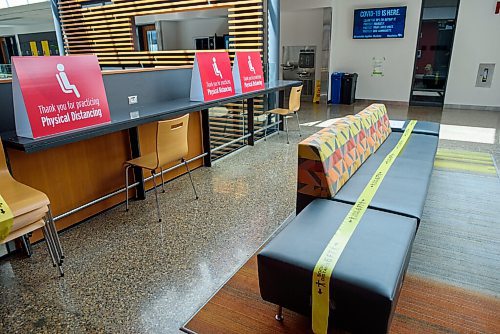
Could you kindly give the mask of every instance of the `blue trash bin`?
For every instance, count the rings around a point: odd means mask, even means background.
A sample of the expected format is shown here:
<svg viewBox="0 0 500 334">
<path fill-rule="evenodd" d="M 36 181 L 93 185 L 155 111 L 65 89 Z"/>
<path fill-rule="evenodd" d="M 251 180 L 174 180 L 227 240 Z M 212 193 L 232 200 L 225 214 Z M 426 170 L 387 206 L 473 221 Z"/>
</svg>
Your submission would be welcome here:
<svg viewBox="0 0 500 334">
<path fill-rule="evenodd" d="M 330 102 L 333 104 L 340 104 L 341 102 L 341 93 L 342 79 L 345 73 L 341 72 L 333 72 L 331 76 L 331 98 Z"/>
</svg>

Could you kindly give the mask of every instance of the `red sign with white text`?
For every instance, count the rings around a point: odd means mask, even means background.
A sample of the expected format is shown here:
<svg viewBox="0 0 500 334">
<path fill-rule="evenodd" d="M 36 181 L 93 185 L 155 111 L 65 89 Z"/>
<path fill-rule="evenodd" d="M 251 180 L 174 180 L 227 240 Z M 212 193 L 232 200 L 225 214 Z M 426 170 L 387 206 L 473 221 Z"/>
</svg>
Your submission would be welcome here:
<svg viewBox="0 0 500 334">
<path fill-rule="evenodd" d="M 14 104 L 16 116 L 16 129 L 19 136 L 37 138 L 110 122 L 110 114 L 100 68 L 96 56 L 86 55 L 82 56 L 21 57 L 13 57 L 14 70 L 13 75 L 13 86 Z"/>
<path fill-rule="evenodd" d="M 233 74 L 237 93 L 245 93 L 264 89 L 265 87 L 264 76 L 260 52 L 237 52 L 234 65 L 233 66 Z"/>
<path fill-rule="evenodd" d="M 193 68 L 191 87 L 191 100 L 196 101 L 210 101 L 222 98 L 233 96 L 235 92 L 229 56 L 227 52 L 198 52 L 195 57 L 195 62 Z"/>
</svg>

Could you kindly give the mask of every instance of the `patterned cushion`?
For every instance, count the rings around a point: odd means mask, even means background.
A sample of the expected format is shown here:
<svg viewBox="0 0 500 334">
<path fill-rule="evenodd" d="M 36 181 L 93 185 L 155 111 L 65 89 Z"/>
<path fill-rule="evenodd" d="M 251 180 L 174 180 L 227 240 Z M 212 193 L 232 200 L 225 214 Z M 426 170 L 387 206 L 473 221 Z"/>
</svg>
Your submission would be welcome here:
<svg viewBox="0 0 500 334">
<path fill-rule="evenodd" d="M 381 104 L 372 104 L 357 114 L 363 118 L 363 125 L 365 129 L 366 134 L 369 138 L 369 144 L 371 147 L 373 152 L 377 150 L 391 132 L 390 124 L 385 105 Z"/>
<path fill-rule="evenodd" d="M 300 143 L 298 149 L 298 189 L 297 208 L 303 208 L 310 200 L 314 198 L 332 198 L 371 154 L 385 141 L 391 130 L 385 106 L 381 104 L 375 104 L 368 107 L 356 115 L 351 115 L 338 119 L 332 126 L 325 128 L 314 134 Z"/>
<path fill-rule="evenodd" d="M 326 128 L 308 138 L 299 144 L 298 151 L 299 157 L 298 180 L 298 192 L 316 197 L 327 198 L 336 193 L 347 180 L 349 176 L 349 164 L 353 159 L 348 156 L 350 154 L 345 155 L 346 145 L 349 139 L 349 128 L 343 125 Z"/>
<path fill-rule="evenodd" d="M 345 117 L 350 123 L 351 136 L 352 136 L 354 142 L 356 143 L 357 155 L 359 166 L 372 154 L 372 148 L 369 146 L 366 133 L 362 123 L 362 117 L 355 115 L 349 115 Z"/>
</svg>

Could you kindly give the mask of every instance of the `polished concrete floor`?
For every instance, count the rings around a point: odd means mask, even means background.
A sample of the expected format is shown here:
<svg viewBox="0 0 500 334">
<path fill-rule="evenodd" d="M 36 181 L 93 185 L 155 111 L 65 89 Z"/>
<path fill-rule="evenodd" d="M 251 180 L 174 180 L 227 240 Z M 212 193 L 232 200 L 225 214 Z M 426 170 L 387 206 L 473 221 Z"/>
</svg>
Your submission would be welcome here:
<svg viewBox="0 0 500 334">
<path fill-rule="evenodd" d="M 179 328 L 258 248 L 294 210 L 295 194 L 297 144 L 300 140 L 294 122 L 290 122 L 290 146 L 283 133 L 226 157 L 215 163 L 213 168 L 199 168 L 192 174 L 200 195 L 200 200 L 195 200 L 187 177 L 181 177 L 166 185 L 167 192 L 159 196 L 164 219 L 160 224 L 156 219 L 154 197 L 150 193 L 146 201 L 133 201 L 130 212 L 125 212 L 123 204 L 60 234 L 67 258 L 65 264 L 66 276 L 58 279 L 55 269 L 50 266 L 44 243 L 35 245 L 35 254 L 29 259 L 19 254 L 0 260 L 0 333 L 79 333 L 83 332 L 132 333 L 177 333 Z M 445 125 L 440 147 L 455 148 L 492 153 L 497 165 L 500 161 L 500 113 L 474 110 L 458 110 L 387 105 L 391 120 L 410 118 L 440 122 Z M 359 111 L 369 103 L 358 103 L 352 106 L 329 106 L 304 104 L 300 116 L 304 135 L 318 131 L 324 121 Z M 480 282 L 476 289 L 500 297 L 494 288 L 481 289 Z"/>
</svg>

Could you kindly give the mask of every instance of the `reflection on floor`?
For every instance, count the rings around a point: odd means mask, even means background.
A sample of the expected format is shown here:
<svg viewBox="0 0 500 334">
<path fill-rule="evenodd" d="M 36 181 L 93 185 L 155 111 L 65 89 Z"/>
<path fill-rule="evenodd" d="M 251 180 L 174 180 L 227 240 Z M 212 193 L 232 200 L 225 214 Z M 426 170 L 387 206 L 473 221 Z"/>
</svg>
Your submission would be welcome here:
<svg viewBox="0 0 500 334">
<path fill-rule="evenodd" d="M 66 277 L 58 279 L 49 265 L 43 244 L 34 245 L 35 255 L 29 260 L 20 255 L 0 261 L 0 332 L 109 332 L 174 333 L 256 250 L 293 211 L 295 201 L 297 144 L 300 140 L 291 121 L 290 146 L 283 134 L 269 138 L 219 161 L 211 168 L 201 168 L 192 173 L 201 195 L 197 202 L 193 199 L 188 178 L 182 177 L 166 185 L 167 192 L 160 197 L 164 223 L 158 223 L 155 218 L 154 199 L 151 195 L 144 201 L 133 202 L 128 213 L 120 206 L 62 233 L 61 238 L 68 258 L 65 263 Z M 495 129 L 494 143 L 450 140 L 440 140 L 440 147 L 490 153 L 498 164 L 500 160 L 500 146 L 498 140 L 500 125 L 500 113 L 469 110 L 459 110 L 391 105 L 387 108 L 392 119 L 415 119 L 436 121 L 451 125 Z M 466 284 L 458 284 L 463 263 L 458 259 L 449 260 L 453 255 L 453 248 L 447 248 L 445 254 L 434 244 L 430 243 L 418 250 L 413 258 L 423 260 L 412 263 L 411 270 L 445 280 L 452 271 L 450 282 L 499 297 L 500 293 L 490 286 L 500 280 L 498 272 L 488 272 L 489 281 L 483 285 L 481 278 Z M 361 110 L 367 103 L 358 103 L 352 106 L 327 107 L 320 105 L 303 104 L 301 123 L 322 122 Z M 467 261 L 474 265 L 465 268 L 471 276 L 476 270 L 482 272 L 482 263 L 474 264 L 476 251 L 492 240 L 478 237 L 476 241 L 466 243 Z M 465 206 L 474 202 L 478 210 L 471 210 L 470 219 L 479 219 L 484 213 L 474 197 L 476 192 L 453 193 L 455 204 Z M 458 228 L 467 228 L 467 220 L 452 215 L 440 228 L 441 233 Z M 320 127 L 302 126 L 303 134 L 309 134 L 318 131 Z M 498 246 L 489 260 L 499 266 Z M 426 253 L 432 251 L 436 254 L 427 265 L 424 260 Z M 489 220 L 496 221 L 500 219 L 498 211 L 490 212 Z M 491 182 L 485 179 L 483 184 L 470 186 L 480 189 Z M 453 225 L 454 220 L 460 220 L 461 225 Z M 448 199 L 435 199 L 434 204 Z"/>
</svg>

